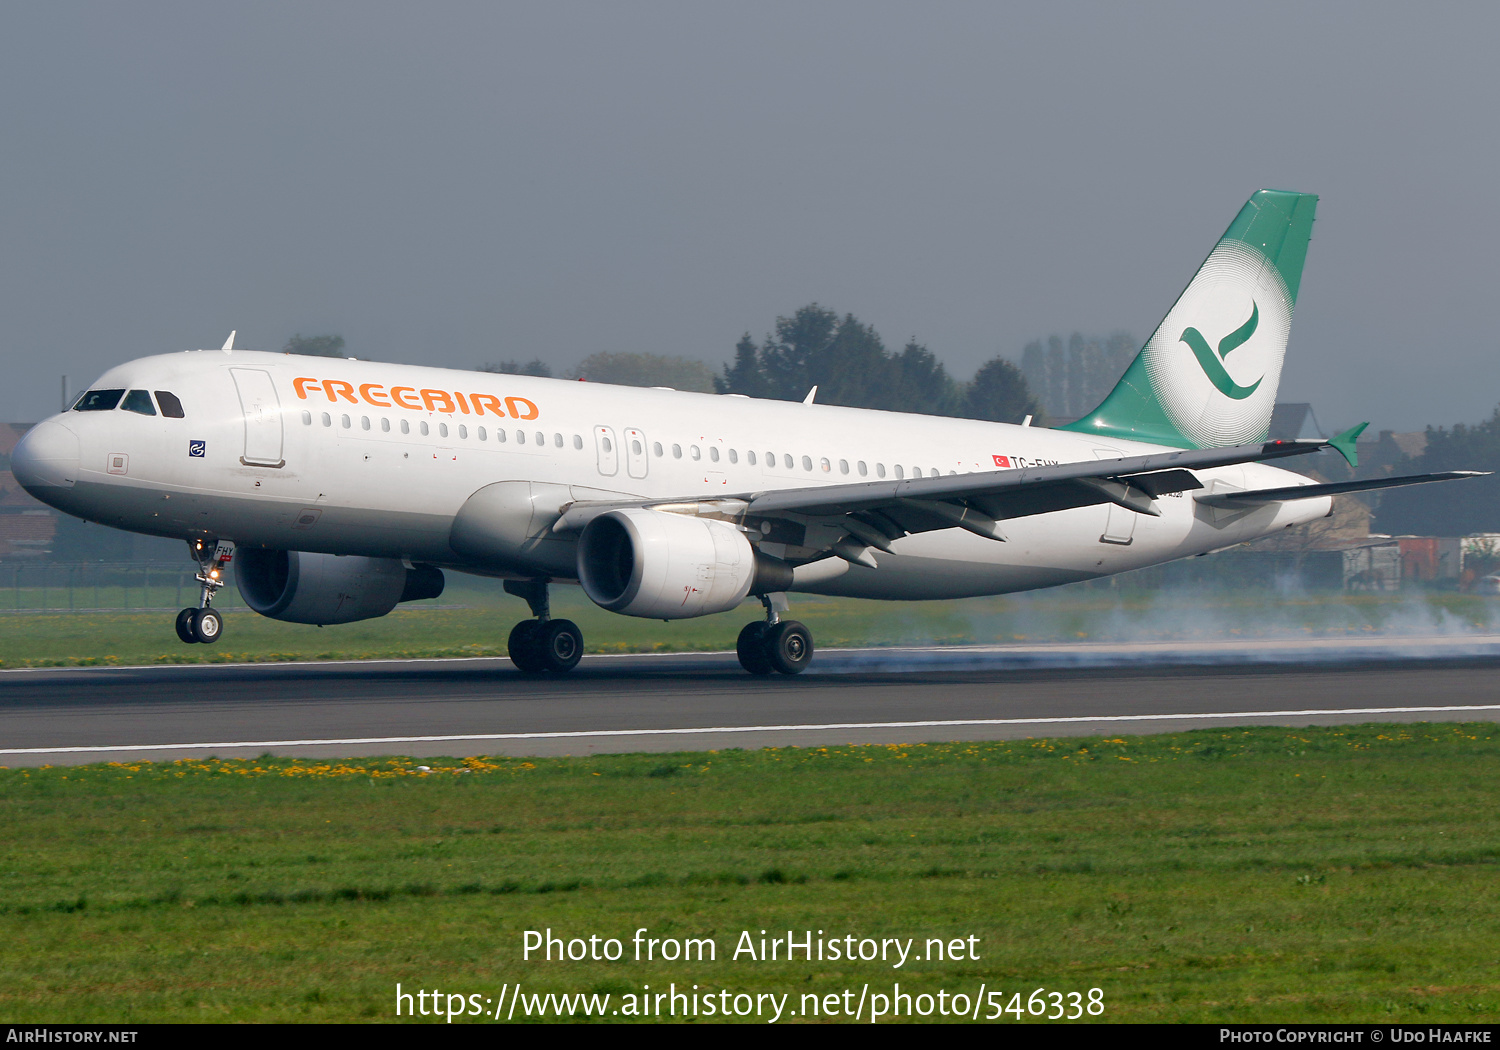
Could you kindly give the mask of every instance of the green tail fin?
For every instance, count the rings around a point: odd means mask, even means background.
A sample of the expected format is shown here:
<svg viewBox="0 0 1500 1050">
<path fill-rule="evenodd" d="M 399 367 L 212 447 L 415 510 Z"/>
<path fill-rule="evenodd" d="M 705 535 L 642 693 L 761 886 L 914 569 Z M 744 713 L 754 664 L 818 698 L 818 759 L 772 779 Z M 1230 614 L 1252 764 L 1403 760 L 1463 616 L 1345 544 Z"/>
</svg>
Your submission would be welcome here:
<svg viewBox="0 0 1500 1050">
<path fill-rule="evenodd" d="M 1188 448 L 1222 447 L 1264 439 L 1275 399 L 1292 316 L 1316 210 L 1316 195 L 1262 189 L 1251 197 L 1113 391 L 1093 413 L 1058 429 Z"/>
</svg>

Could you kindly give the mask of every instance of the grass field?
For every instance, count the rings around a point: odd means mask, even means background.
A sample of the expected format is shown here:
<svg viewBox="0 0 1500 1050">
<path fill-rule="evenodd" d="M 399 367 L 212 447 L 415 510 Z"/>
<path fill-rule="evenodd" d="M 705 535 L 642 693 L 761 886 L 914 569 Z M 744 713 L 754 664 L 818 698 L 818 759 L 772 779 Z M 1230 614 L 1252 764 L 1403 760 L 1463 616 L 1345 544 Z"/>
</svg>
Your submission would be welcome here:
<svg viewBox="0 0 1500 1050">
<path fill-rule="evenodd" d="M 1500 604 L 1480 597 L 1454 594 L 1287 595 L 1269 591 L 1135 591 L 1076 585 L 1028 595 L 937 602 L 891 603 L 794 595 L 791 615 L 809 624 L 819 648 L 1097 639 L 1148 640 L 1299 634 L 1485 630 L 1500 617 Z M 521 600 L 505 595 L 496 584 L 459 577 L 440 601 L 405 604 L 385 618 L 323 628 L 270 621 L 227 599 L 224 640 L 213 646 L 184 646 L 173 634 L 173 593 L 168 587 L 136 599 L 168 603 L 155 610 L 50 612 L 18 611 L 0 600 L 0 667 L 505 655 L 505 642 L 512 624 L 529 615 Z M 578 621 L 590 652 L 730 650 L 742 624 L 763 614 L 753 600 L 732 612 L 669 624 L 608 614 L 589 603 L 575 586 L 554 588 L 554 614 Z"/>
<path fill-rule="evenodd" d="M 518 981 L 529 992 L 641 993 L 642 987 L 784 994 L 871 991 L 1002 993 L 1102 989 L 1105 1020 L 1278 1021 L 1483 1021 L 1500 1012 L 1500 896 L 1493 893 L 1500 852 L 1500 735 L 1494 725 L 1441 725 L 1204 731 L 1160 736 L 525 760 L 357 760 L 344 762 L 198 761 L 1 771 L 0 1013 L 10 1021 L 293 1020 L 391 1019 L 396 986 L 493 997 Z M 838 962 L 730 960 L 741 930 L 886 938 L 975 938 L 979 961 Z M 716 962 L 525 962 L 521 953 L 524 930 L 628 940 L 642 926 L 654 937 L 712 937 Z"/>
</svg>

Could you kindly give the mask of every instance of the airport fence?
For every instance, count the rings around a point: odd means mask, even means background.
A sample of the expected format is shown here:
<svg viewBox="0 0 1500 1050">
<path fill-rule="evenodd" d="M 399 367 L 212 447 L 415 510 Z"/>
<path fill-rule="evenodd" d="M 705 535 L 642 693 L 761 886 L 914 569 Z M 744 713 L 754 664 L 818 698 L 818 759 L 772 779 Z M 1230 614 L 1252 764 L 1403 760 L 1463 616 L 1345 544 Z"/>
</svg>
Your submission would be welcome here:
<svg viewBox="0 0 1500 1050">
<path fill-rule="evenodd" d="M 0 615 L 33 613 L 174 611 L 198 604 L 200 592 L 196 567 L 187 557 L 177 561 L 85 562 L 61 562 L 24 559 L 0 559 Z M 500 592 L 499 585 L 449 572 L 444 597 L 418 603 L 423 608 L 462 609 L 495 595 L 508 602 L 515 602 Z M 226 587 L 221 588 L 214 600 L 215 608 L 226 610 L 246 608 L 236 586 L 231 565 Z"/>
<path fill-rule="evenodd" d="M 195 580 L 197 569 L 187 558 L 180 562 L 94 563 L 67 563 L 28 561 L 0 561 L 0 613 L 170 611 L 199 604 L 200 584 Z M 227 609 L 244 607 L 233 581 L 215 597 L 215 606 Z"/>
</svg>

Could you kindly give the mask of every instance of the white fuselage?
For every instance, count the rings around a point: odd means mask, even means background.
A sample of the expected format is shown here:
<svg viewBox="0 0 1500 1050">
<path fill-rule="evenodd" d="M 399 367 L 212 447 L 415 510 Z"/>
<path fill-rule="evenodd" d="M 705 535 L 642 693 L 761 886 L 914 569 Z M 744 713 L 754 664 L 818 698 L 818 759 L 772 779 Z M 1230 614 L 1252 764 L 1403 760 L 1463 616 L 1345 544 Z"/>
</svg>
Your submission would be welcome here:
<svg viewBox="0 0 1500 1050">
<path fill-rule="evenodd" d="M 965 473 L 1167 451 L 1158 446 L 999 423 L 382 363 L 251 352 L 200 351 L 138 359 L 108 371 L 92 387 L 171 392 L 182 401 L 183 419 L 123 411 L 65 412 L 40 426 L 62 428 L 76 439 L 77 459 L 69 477 L 70 438 L 55 430 L 37 444 L 54 450 L 56 483 L 33 490 L 67 512 L 128 530 L 187 539 L 211 537 L 268 548 L 395 558 L 494 575 L 528 575 L 523 568 L 475 564 L 449 546 L 453 520 L 471 495 L 498 481 L 570 486 L 575 498 L 700 499 L 891 478 Z M 1159 518 L 1107 504 L 1006 520 L 1004 543 L 953 528 L 898 538 L 874 569 L 832 559 L 797 578 L 797 590 L 891 599 L 959 597 L 1022 590 L 1106 575 L 1238 544 L 1328 514 L 1327 496 L 1237 510 L 1213 509 L 1187 492 L 1159 498 Z M 1307 484 L 1300 475 L 1259 463 L 1197 471 L 1206 492 Z M 763 537 L 763 552 L 797 562 L 808 555 Z"/>
</svg>

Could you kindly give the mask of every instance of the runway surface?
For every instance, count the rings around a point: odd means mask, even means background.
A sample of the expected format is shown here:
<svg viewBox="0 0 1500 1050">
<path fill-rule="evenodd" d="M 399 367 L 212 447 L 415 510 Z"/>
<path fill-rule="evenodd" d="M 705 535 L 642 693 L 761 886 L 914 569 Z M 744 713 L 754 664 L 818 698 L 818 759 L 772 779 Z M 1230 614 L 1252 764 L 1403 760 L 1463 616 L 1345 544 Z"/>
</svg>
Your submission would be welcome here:
<svg viewBox="0 0 1500 1050">
<path fill-rule="evenodd" d="M 0 764 L 11 766 L 194 757 L 513 754 L 542 755 L 1013 738 L 1048 735 L 1149 732 L 1250 724 L 1307 725 L 1378 721 L 1500 720 L 1500 636 L 1384 638 L 825 651 L 802 677 L 746 676 L 732 654 L 592 656 L 567 676 L 525 677 L 504 659 L 0 670 Z"/>
</svg>

